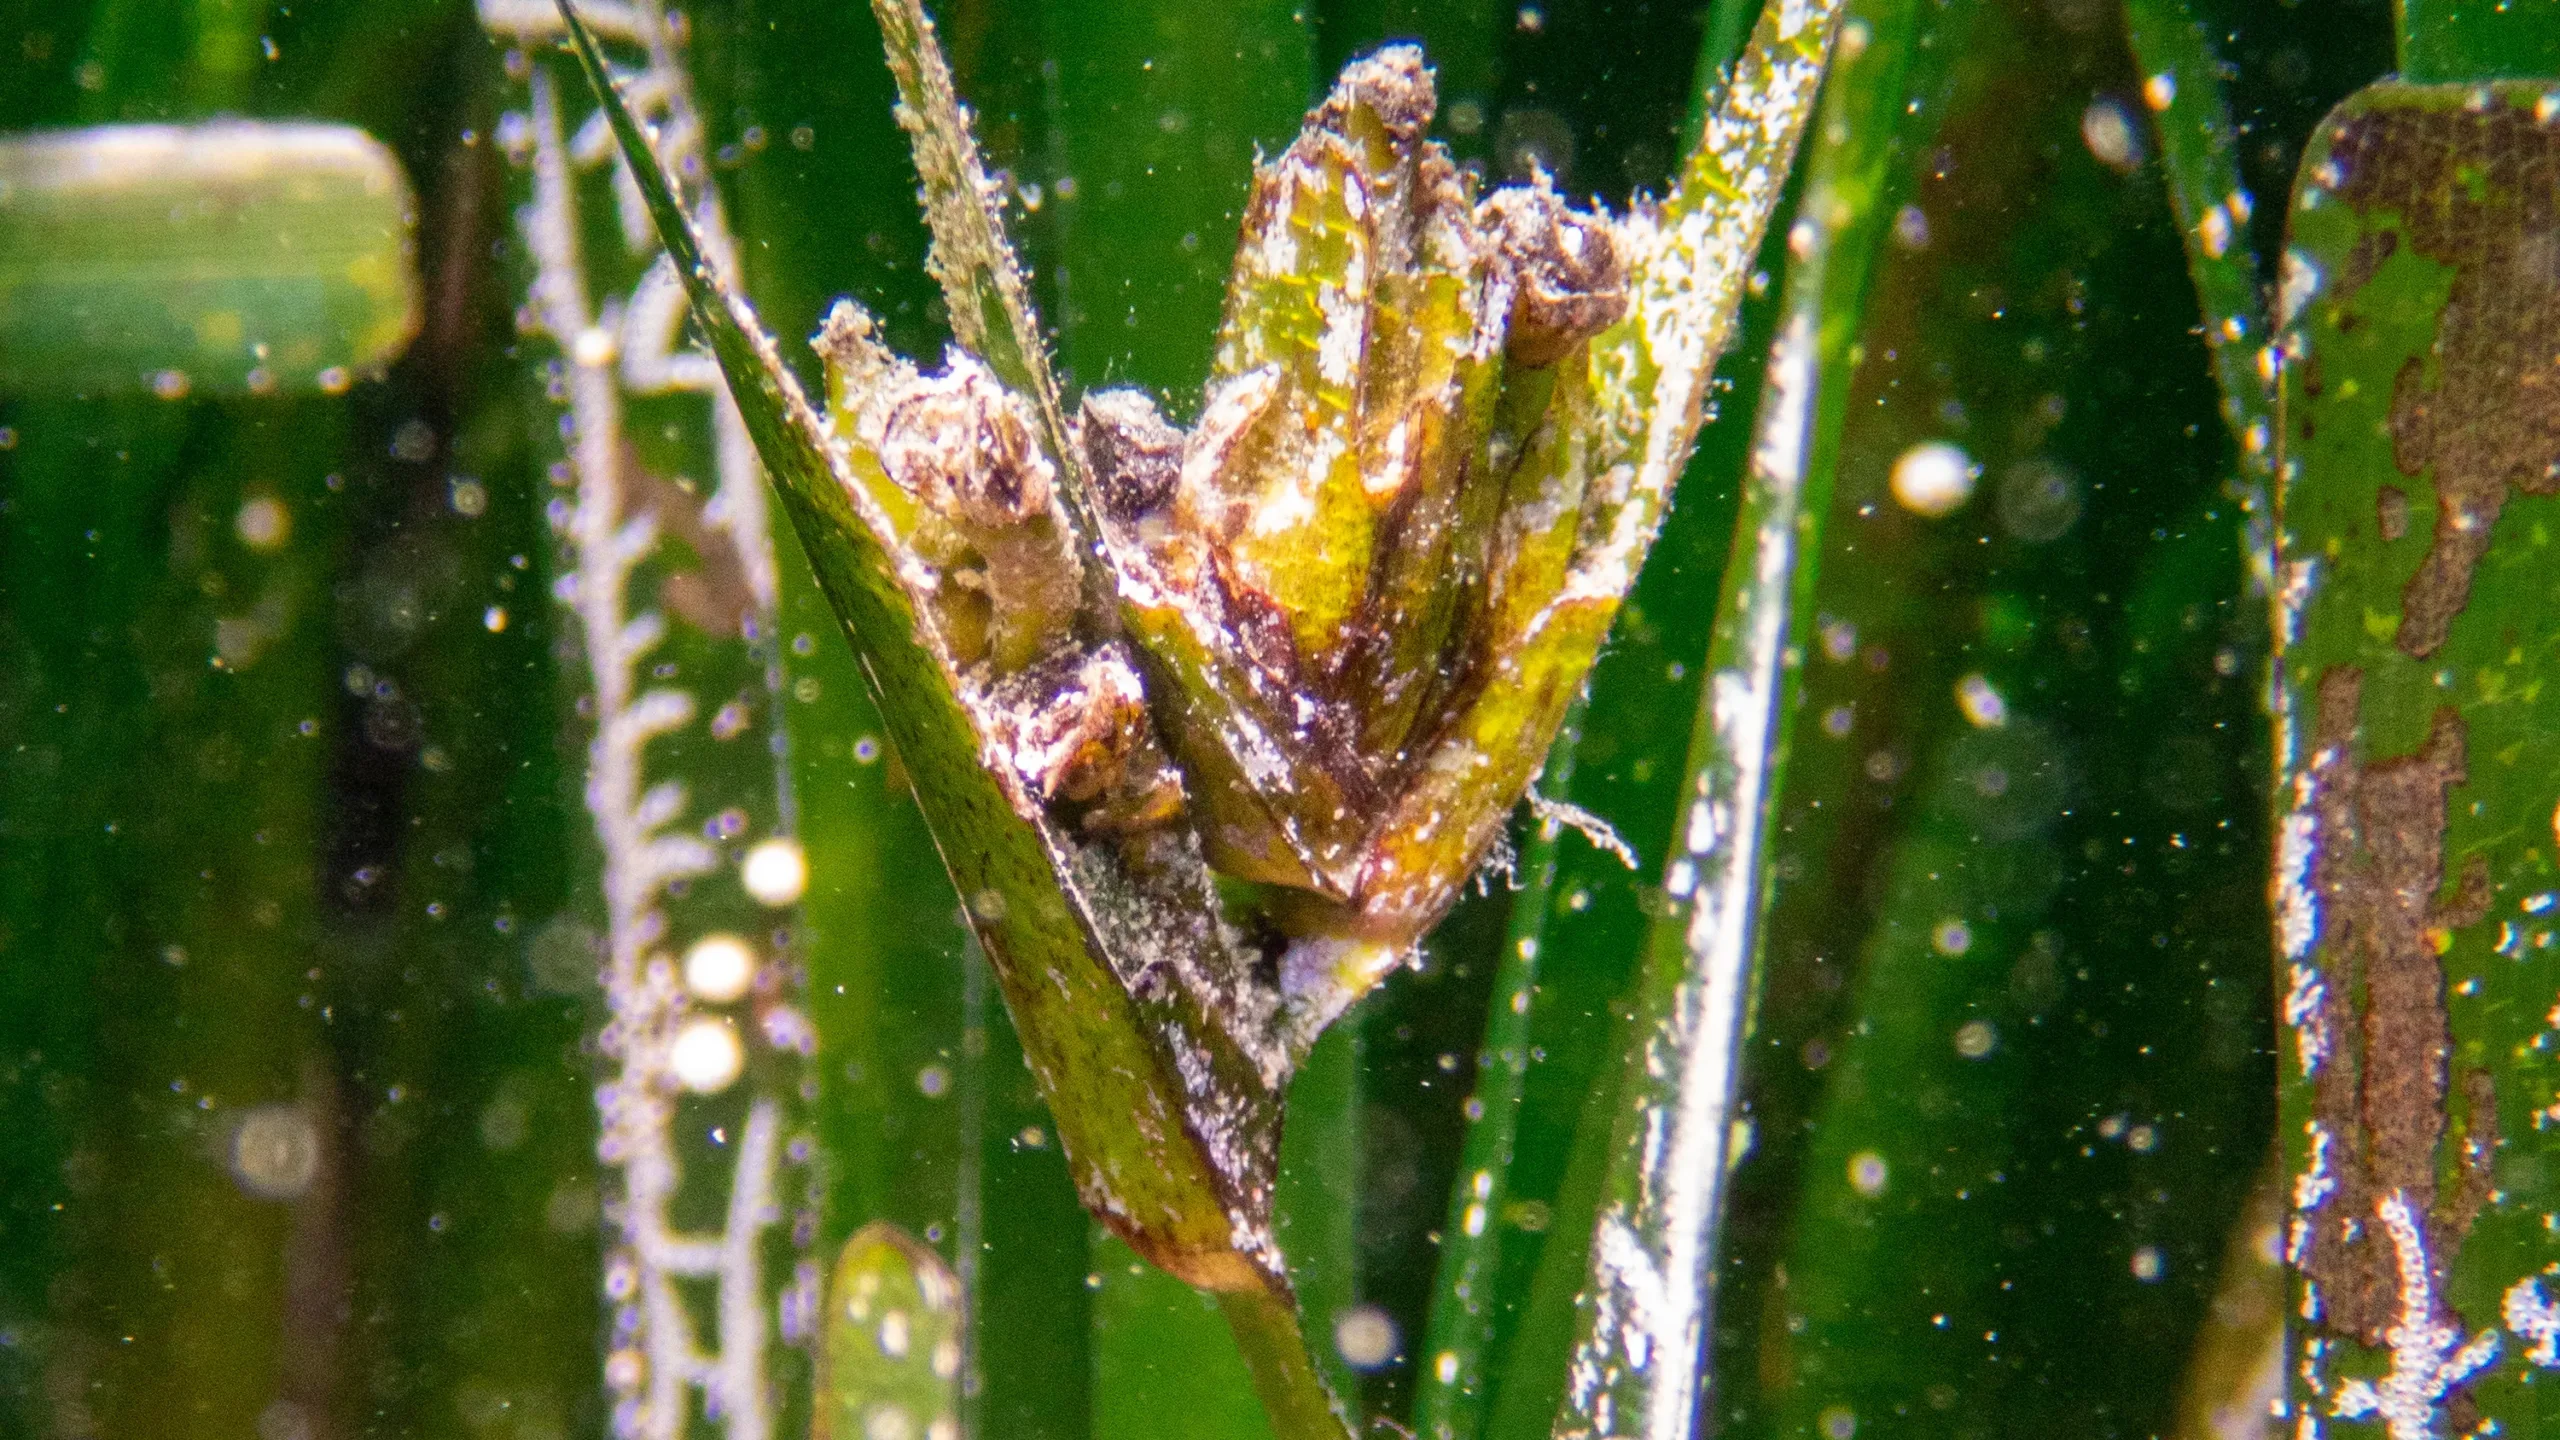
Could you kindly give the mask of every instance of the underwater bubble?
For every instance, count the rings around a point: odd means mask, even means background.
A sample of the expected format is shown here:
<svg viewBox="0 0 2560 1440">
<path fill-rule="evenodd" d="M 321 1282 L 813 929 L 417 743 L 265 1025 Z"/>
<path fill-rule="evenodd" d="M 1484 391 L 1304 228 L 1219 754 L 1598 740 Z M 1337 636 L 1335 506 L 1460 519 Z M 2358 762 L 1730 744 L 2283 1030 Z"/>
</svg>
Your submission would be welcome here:
<svg viewBox="0 0 2560 1440">
<path fill-rule="evenodd" d="M 806 854 L 796 841 L 788 838 L 775 838 L 760 842 L 749 850 L 741 865 L 741 882 L 751 896 L 766 906 L 780 908 L 797 902 L 805 891 L 808 879 Z"/>
<path fill-rule="evenodd" d="M 1978 729 L 1996 729 L 2004 727 L 2009 722 L 2005 699 L 1986 677 L 1977 671 L 1961 677 L 1954 689 L 1958 707 L 1969 723 Z"/>
<path fill-rule="evenodd" d="M 1817 1423 L 1825 1440 L 1851 1440 L 1856 1433 L 1857 1423 L 1855 1412 L 1845 1405 L 1831 1405 L 1819 1413 Z"/>
<path fill-rule="evenodd" d="M 714 933 L 700 938 L 684 953 L 683 971 L 686 987 L 698 1000 L 718 1004 L 732 1003 L 746 995 L 753 984 L 756 968 L 756 954 L 741 938 L 729 933 Z"/>
<path fill-rule="evenodd" d="M 1375 1304 L 1360 1304 L 1336 1313 L 1333 1326 L 1335 1348 L 1346 1364 L 1356 1371 L 1369 1372 L 1383 1367 L 1394 1359 L 1400 1339 L 1398 1328 L 1389 1313 Z"/>
<path fill-rule="evenodd" d="M 1987 1057 L 1997 1047 L 1997 1029 L 1988 1020 L 1974 1019 L 1959 1027 L 1954 1038 L 1954 1047 L 1960 1055 L 1968 1059 L 1981 1059 Z"/>
<path fill-rule="evenodd" d="M 2012 716 L 2004 727 L 1970 729 L 1957 735 L 1944 751 L 1936 786 L 1938 798 L 1957 819 L 1974 827 L 1985 840 L 2018 840 L 2045 830 L 2059 818 L 2067 801 L 2070 783 L 2062 746 L 2049 728 L 2031 718 Z"/>
<path fill-rule="evenodd" d="M 316 1178 L 320 1161 L 320 1141 L 317 1129 L 301 1105 L 286 1102 L 254 1106 L 243 1113 L 232 1136 L 228 1166 L 240 1187 L 257 1198 L 280 1201 L 300 1199 Z"/>
<path fill-rule="evenodd" d="M 393 458 L 409 463 L 424 463 L 434 457 L 438 444 L 435 429 L 422 419 L 413 418 L 404 422 L 395 430 L 389 446 L 389 452 Z"/>
<path fill-rule="evenodd" d="M 2135 1250 L 2130 1258 L 2129 1267 L 2134 1278 L 2145 1283 L 2152 1283 L 2160 1279 L 2165 1271 L 2165 1256 L 2157 1245 L 2145 1245 Z"/>
<path fill-rule="evenodd" d="M 699 1018 L 688 1022 L 680 1029 L 669 1051 L 669 1066 L 679 1084 L 697 1094 L 719 1093 L 737 1080 L 744 1067 L 744 1049 L 733 1027 L 721 1019 Z"/>
<path fill-rule="evenodd" d="M 273 496 L 260 495 L 244 500 L 234 518 L 234 532 L 244 545 L 258 553 L 273 553 L 284 546 L 291 534 L 291 513 L 285 505 Z"/>
<path fill-rule="evenodd" d="M 1979 473 L 1970 456 L 1958 446 L 1942 441 L 1928 441 L 1910 447 L 1896 459 L 1888 482 L 1894 498 L 1905 509 L 1928 518 L 1941 518 L 1963 505 L 1972 495 Z"/>
<path fill-rule="evenodd" d="M 1884 1157 L 1871 1149 L 1853 1154 L 1847 1165 L 1847 1176 L 1852 1187 L 1861 1197 L 1874 1198 L 1883 1194 L 1889 1185 L 1889 1167 Z"/>
<path fill-rule="evenodd" d="M 536 931 L 528 947 L 528 967 L 537 990 L 556 995 L 580 995 L 596 989 L 602 957 L 601 939 L 596 932 L 573 917 L 565 914 L 548 921 Z"/>
<path fill-rule="evenodd" d="M 1995 500 L 1996 513 L 2004 529 L 2015 538 L 2030 543 L 2045 543 L 2063 536 L 2081 516 L 2083 509 L 2081 483 L 2069 468 L 2046 457 L 2032 457 L 2011 466 L 2003 473 Z"/>
<path fill-rule="evenodd" d="M 513 1095 L 501 1095 L 489 1103 L 482 1112 L 479 1126 L 482 1142 L 487 1149 L 503 1153 L 516 1149 L 529 1137 L 531 1114 L 523 1100 Z"/>
</svg>

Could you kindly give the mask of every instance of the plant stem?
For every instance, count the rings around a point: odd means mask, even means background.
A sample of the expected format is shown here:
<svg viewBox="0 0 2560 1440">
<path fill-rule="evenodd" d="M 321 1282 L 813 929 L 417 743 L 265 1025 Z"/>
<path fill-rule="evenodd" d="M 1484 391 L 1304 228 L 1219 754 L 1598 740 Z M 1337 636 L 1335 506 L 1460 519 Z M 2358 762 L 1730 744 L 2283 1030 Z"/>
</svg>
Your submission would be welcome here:
<svg viewBox="0 0 2560 1440">
<path fill-rule="evenodd" d="M 1352 1432 L 1346 1415 L 1318 1373 L 1299 1329 L 1294 1305 L 1286 1298 L 1265 1288 L 1218 1292 L 1216 1297 L 1250 1373 L 1277 1440 L 1342 1440 Z"/>
</svg>

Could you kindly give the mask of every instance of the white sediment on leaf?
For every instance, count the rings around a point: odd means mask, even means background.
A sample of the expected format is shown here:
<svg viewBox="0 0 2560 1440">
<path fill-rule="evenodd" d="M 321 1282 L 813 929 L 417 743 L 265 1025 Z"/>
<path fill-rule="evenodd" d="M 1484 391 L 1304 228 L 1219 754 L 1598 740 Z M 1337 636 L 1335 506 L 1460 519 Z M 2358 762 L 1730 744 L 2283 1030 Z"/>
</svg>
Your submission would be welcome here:
<svg viewBox="0 0 2560 1440">
<path fill-rule="evenodd" d="M 2560 1367 L 2560 1305 L 2556 1305 L 2544 1294 L 2539 1276 L 2527 1275 L 2506 1289 L 2502 1301 L 2502 1317 L 2507 1327 L 2531 1345 L 2524 1358 L 2537 1367 L 2548 1368 Z"/>
<path fill-rule="evenodd" d="M 692 724 L 700 709 L 689 691 L 641 687 L 649 656 L 667 632 L 662 614 L 627 610 L 634 568 L 654 557 L 663 527 L 651 510 L 635 510 L 625 468 L 624 405 L 627 396 L 698 393 L 706 400 L 718 483 L 704 517 L 732 543 L 755 625 L 770 639 L 776 572 L 754 448 L 710 358 L 679 347 L 685 311 L 675 273 L 661 254 L 628 299 L 594 305 L 582 255 L 576 170 L 613 161 L 613 141 L 599 111 L 573 142 L 565 136 L 559 82 L 538 55 L 563 28 L 554 5 L 481 0 L 482 23 L 521 46 L 531 105 L 520 126 L 532 171 L 532 200 L 519 216 L 535 270 L 529 309 L 535 328 L 560 344 L 575 498 L 562 539 L 575 581 L 561 588 L 584 648 L 596 719 L 584 792 L 602 854 L 606 929 L 602 976 L 610 1014 L 599 1048 L 618 1068 L 598 1089 L 600 1158 L 620 1172 L 621 1192 L 606 1208 L 616 1244 L 608 1258 L 607 1299 L 622 1309 L 616 1353 L 638 1361 L 607 1364 L 615 1434 L 635 1440 L 681 1440 L 696 1390 L 728 1440 L 772 1440 L 775 1411 L 766 1381 L 769 1295 L 762 1260 L 764 1233 L 779 1220 L 780 1103 L 755 1097 L 733 1153 L 724 1226 L 718 1235 L 683 1234 L 670 1221 L 682 1174 L 673 1133 L 680 1092 L 728 1088 L 746 1036 L 765 1036 L 768 1026 L 733 1027 L 700 1014 L 677 964 L 664 950 L 668 887 L 718 870 L 720 850 L 681 824 L 692 800 L 679 780 L 648 780 L 649 742 Z M 603 38 L 642 49 L 647 60 L 624 84 L 672 173 L 700 174 L 703 136 L 664 18 L 654 0 L 580 11 Z M 712 1282 L 717 1349 L 703 1351 L 679 1280 Z M 625 233 L 645 255 L 657 249 L 634 183 L 616 170 Z M 715 197 L 705 193 L 692 218 L 726 261 L 730 247 Z M 735 1000 L 749 987 L 726 975 L 712 989 Z M 742 644 L 754 634 L 714 637 Z"/>
<path fill-rule="evenodd" d="M 2376 1204 L 2376 1216 L 2393 1243 L 2398 1280 L 2398 1315 L 2385 1334 L 2391 1355 L 2390 1371 L 2378 1381 L 2352 1377 L 2338 1385 L 2330 1412 L 2338 1418 L 2379 1420 L 2393 1440 L 2438 1440 L 2437 1413 L 2447 1396 L 2497 1359 L 2501 1333 L 2490 1327 L 2465 1340 L 2457 1319 L 2439 1302 L 2421 1220 L 2403 1192 L 2395 1191 Z"/>
</svg>

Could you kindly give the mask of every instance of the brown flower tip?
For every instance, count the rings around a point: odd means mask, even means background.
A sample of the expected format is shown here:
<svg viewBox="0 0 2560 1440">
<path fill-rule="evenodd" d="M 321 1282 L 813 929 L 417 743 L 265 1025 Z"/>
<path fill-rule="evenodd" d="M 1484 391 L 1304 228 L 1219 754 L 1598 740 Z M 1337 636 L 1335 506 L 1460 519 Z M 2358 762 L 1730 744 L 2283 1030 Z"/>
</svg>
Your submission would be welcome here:
<svg viewBox="0 0 2560 1440">
<path fill-rule="evenodd" d="M 1571 209 L 1541 172 L 1530 185 L 1501 188 L 1478 206 L 1477 223 L 1494 243 L 1496 270 L 1506 272 L 1513 288 L 1504 353 L 1513 364 L 1534 368 L 1556 364 L 1578 344 L 1616 324 L 1629 307 L 1626 276 L 1611 228 L 1606 221 Z"/>
</svg>

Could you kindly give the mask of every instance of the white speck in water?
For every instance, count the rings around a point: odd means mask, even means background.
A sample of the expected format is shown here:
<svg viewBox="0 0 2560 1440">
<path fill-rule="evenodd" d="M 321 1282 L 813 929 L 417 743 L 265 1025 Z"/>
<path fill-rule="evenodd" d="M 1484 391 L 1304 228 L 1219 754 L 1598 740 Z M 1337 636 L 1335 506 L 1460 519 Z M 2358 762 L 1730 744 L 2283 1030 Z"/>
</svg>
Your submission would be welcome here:
<svg viewBox="0 0 2560 1440">
<path fill-rule="evenodd" d="M 2126 106 L 2113 95 L 2100 95 L 2092 100 L 2083 113 L 2080 127 L 2083 140 L 2092 155 L 2102 164 L 2119 173 L 2130 173 L 2142 163 L 2139 132 Z"/>
<path fill-rule="evenodd" d="M 669 1066 L 679 1084 L 695 1093 L 710 1094 L 724 1090 L 742 1074 L 745 1059 L 743 1047 L 734 1028 L 723 1020 L 699 1017 L 684 1024 L 669 1049 Z"/>
<path fill-rule="evenodd" d="M 786 838 L 775 838 L 760 842 L 749 850 L 741 866 L 741 882 L 752 898 L 767 906 L 778 908 L 796 903 L 806 890 L 808 871 L 805 853 L 796 841 Z"/>
<path fill-rule="evenodd" d="M 1871 1199 L 1882 1195 L 1889 1186 L 1889 1168 L 1885 1158 L 1873 1150 L 1863 1150 L 1852 1156 L 1847 1164 L 1847 1176 L 1852 1187 L 1860 1196 Z"/>
<path fill-rule="evenodd" d="M 950 1082 L 949 1071 L 940 1065 L 929 1065 L 918 1071 L 916 1082 L 918 1092 L 927 1098 L 938 1098 L 947 1092 Z"/>
<path fill-rule="evenodd" d="M 1436 1356 L 1434 1366 L 1434 1374 L 1438 1383 L 1445 1385 L 1456 1383 L 1460 1369 L 1459 1356 L 1453 1351 L 1444 1350 Z"/>
<path fill-rule="evenodd" d="M 2174 102 L 2177 90 L 2176 78 L 2173 71 L 2164 71 L 2148 77 L 2143 86 L 2143 95 L 2146 104 L 2155 112 L 2164 111 Z"/>
<path fill-rule="evenodd" d="M 1983 1059 L 1996 1049 L 1998 1039 L 1996 1027 L 1988 1020 L 1974 1019 L 1959 1027 L 1953 1040 L 1958 1054 L 1968 1059 Z"/>
<path fill-rule="evenodd" d="M 1969 455 L 1959 447 L 1943 441 L 1929 441 L 1915 445 L 1898 457 L 1891 472 L 1890 489 L 1897 502 L 1909 511 L 1930 518 L 1942 517 L 1964 504 L 1972 494 L 1979 474 Z"/>
<path fill-rule="evenodd" d="M 2136 1249 L 2130 1258 L 2129 1267 L 2134 1278 L 2145 1283 L 2153 1283 L 2161 1278 L 2165 1270 L 2165 1259 L 2159 1247 L 2154 1245 L 2146 1245 Z"/>
<path fill-rule="evenodd" d="M 1824 1440 L 1852 1440 L 1856 1432 L 1857 1422 L 1855 1413 L 1849 1406 L 1836 1404 L 1823 1409 L 1816 1420 Z"/>
<path fill-rule="evenodd" d="M 1931 946 L 1940 954 L 1952 957 L 1964 955 L 1970 950 L 1973 938 L 1969 927 L 1962 919 L 1948 918 L 1941 921 L 1931 930 Z"/>
<path fill-rule="evenodd" d="M 502 606 L 491 605 L 484 610 L 483 620 L 484 628 L 491 633 L 504 633 L 509 623 L 508 611 Z"/>
<path fill-rule="evenodd" d="M 741 938 L 724 932 L 703 936 L 685 951 L 683 965 L 685 984 L 696 998 L 709 1003 L 726 1004 L 744 997 L 753 984 L 757 956 Z"/>
<path fill-rule="evenodd" d="M 284 547 L 291 534 L 291 513 L 281 501 L 271 496 L 252 496 L 242 503 L 234 519 L 235 534 L 246 547 L 260 553 L 272 553 Z"/>
<path fill-rule="evenodd" d="M 906 1408 L 894 1402 L 880 1401 L 872 1404 L 864 1413 L 863 1440 L 915 1440 L 915 1428 L 912 1416 Z"/>
<path fill-rule="evenodd" d="M 230 1168 L 241 1189 L 258 1198 L 277 1201 L 297 1200 L 310 1188 L 320 1164 L 319 1132 L 300 1105 L 287 1102 L 253 1106 L 242 1115 L 230 1146 Z"/>
<path fill-rule="evenodd" d="M 1381 1306 L 1361 1303 L 1336 1313 L 1333 1325 L 1333 1337 L 1336 1349 L 1346 1364 L 1358 1371 L 1373 1371 L 1393 1361 L 1400 1338 L 1395 1322 Z"/>
<path fill-rule="evenodd" d="M 881 1354 L 892 1359 L 902 1358 L 908 1353 L 910 1342 L 910 1323 L 904 1311 L 892 1310 L 884 1313 L 877 1332 L 877 1343 Z"/>
</svg>

